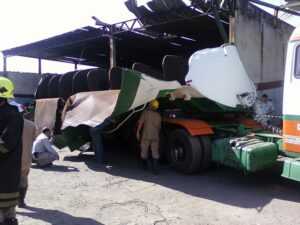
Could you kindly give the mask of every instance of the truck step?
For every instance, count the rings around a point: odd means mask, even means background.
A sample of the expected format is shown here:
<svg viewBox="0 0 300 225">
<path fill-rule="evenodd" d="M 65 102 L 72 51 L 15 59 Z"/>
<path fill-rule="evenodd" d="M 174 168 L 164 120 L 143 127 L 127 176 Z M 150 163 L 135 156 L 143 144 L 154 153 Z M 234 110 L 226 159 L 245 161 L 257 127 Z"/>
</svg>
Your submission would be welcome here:
<svg viewBox="0 0 300 225">
<path fill-rule="evenodd" d="M 284 162 L 283 172 L 281 176 L 286 178 L 298 181 L 300 181 L 300 158 L 286 158 Z"/>
</svg>

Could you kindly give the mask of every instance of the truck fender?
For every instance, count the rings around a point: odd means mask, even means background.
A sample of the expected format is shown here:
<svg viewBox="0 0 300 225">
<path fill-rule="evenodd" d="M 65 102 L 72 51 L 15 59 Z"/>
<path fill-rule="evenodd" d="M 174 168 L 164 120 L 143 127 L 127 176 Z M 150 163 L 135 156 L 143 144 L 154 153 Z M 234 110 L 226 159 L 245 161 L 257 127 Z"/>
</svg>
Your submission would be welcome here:
<svg viewBox="0 0 300 225">
<path fill-rule="evenodd" d="M 214 134 L 214 132 L 211 126 L 207 123 L 205 121 L 193 119 L 175 118 L 162 118 L 162 122 L 166 123 L 167 124 L 171 124 L 179 126 L 185 129 L 191 136 L 195 136 L 204 135 Z"/>
</svg>

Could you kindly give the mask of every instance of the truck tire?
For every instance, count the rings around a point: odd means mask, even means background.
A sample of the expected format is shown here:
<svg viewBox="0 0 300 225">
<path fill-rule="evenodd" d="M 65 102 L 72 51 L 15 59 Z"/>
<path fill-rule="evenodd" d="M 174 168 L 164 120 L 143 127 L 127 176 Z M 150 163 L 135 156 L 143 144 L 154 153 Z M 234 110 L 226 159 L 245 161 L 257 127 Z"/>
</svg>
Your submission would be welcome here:
<svg viewBox="0 0 300 225">
<path fill-rule="evenodd" d="M 159 149 L 160 161 L 162 162 L 166 162 L 166 149 L 165 151 L 166 140 L 165 136 L 161 131 L 160 133 Z"/>
<path fill-rule="evenodd" d="M 202 159 L 202 151 L 200 142 L 197 136 L 194 137 L 189 135 L 185 130 L 181 129 L 177 129 L 172 131 L 167 140 L 167 147 L 166 151 L 168 162 L 178 171 L 185 173 L 190 173 L 195 171 L 198 169 Z"/>
<path fill-rule="evenodd" d="M 201 135 L 203 136 L 199 136 L 199 140 L 201 145 L 202 151 L 202 160 L 200 165 L 199 170 L 204 170 L 208 168 L 211 164 L 212 160 L 212 156 L 211 149 L 212 146 L 210 138 L 206 135 Z"/>
</svg>

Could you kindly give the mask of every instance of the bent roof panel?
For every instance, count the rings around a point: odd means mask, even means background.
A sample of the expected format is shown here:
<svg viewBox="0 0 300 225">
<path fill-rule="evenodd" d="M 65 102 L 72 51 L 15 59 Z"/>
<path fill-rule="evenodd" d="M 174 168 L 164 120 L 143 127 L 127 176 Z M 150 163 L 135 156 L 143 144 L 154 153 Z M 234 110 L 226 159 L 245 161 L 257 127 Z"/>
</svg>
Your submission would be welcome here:
<svg viewBox="0 0 300 225">
<path fill-rule="evenodd" d="M 172 19 L 167 21 L 161 21 L 165 18 L 170 18 L 166 14 L 161 16 L 158 23 L 150 24 L 145 30 L 142 26 L 138 31 L 133 30 L 129 31 L 124 30 L 125 25 L 120 27 L 120 33 L 116 32 L 113 37 L 115 38 L 117 47 L 117 65 L 129 67 L 136 61 L 157 67 L 161 63 L 162 57 L 166 54 L 174 54 L 188 57 L 192 53 L 200 48 L 217 46 L 223 43 L 215 22 L 213 18 L 198 11 L 192 11 L 193 18 L 173 15 Z M 79 63 L 85 65 L 97 66 L 107 68 L 109 67 L 109 38 L 107 34 L 103 33 L 103 28 L 96 28 L 88 26 L 82 28 L 43 40 L 26 45 L 2 51 L 5 56 L 21 56 L 73 63 Z M 228 29 L 227 23 L 225 26 Z M 155 17 L 149 17 L 150 19 Z"/>
</svg>

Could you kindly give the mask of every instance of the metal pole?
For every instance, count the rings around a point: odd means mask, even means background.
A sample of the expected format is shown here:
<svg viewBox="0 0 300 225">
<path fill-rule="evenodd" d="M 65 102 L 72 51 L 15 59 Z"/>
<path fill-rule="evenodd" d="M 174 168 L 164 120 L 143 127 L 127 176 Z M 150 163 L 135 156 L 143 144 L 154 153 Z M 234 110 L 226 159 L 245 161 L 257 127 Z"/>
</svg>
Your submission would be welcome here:
<svg viewBox="0 0 300 225">
<path fill-rule="evenodd" d="M 228 43 L 229 41 L 228 36 L 223 25 L 219 16 L 218 13 L 214 7 L 213 12 L 215 19 L 215 21 L 219 30 L 220 33 L 224 42 L 224 43 Z"/>
<path fill-rule="evenodd" d="M 267 7 L 277 10 L 281 10 L 282 11 L 293 15 L 300 16 L 300 12 L 295 11 L 280 7 L 281 6 L 277 6 L 266 2 L 264 2 L 260 0 L 248 0 L 248 2 L 250 2 L 261 5 Z"/>
<path fill-rule="evenodd" d="M 78 64 L 76 62 L 74 65 L 74 69 L 77 70 Z"/>
<path fill-rule="evenodd" d="M 6 78 L 7 74 L 7 58 L 4 54 L 3 57 L 3 76 L 5 76 Z"/>
<path fill-rule="evenodd" d="M 229 40 L 231 43 L 235 43 L 235 31 L 236 27 L 235 24 L 236 20 L 235 22 L 235 17 L 231 16 L 230 17 L 229 22 L 230 20 L 229 31 Z"/>
<path fill-rule="evenodd" d="M 41 76 L 42 74 L 42 62 L 40 57 L 38 60 L 38 75 Z"/>
<path fill-rule="evenodd" d="M 109 41 L 110 51 L 110 67 L 115 67 L 117 65 L 116 62 L 116 42 L 114 38 L 112 37 L 111 36 Z"/>
</svg>

